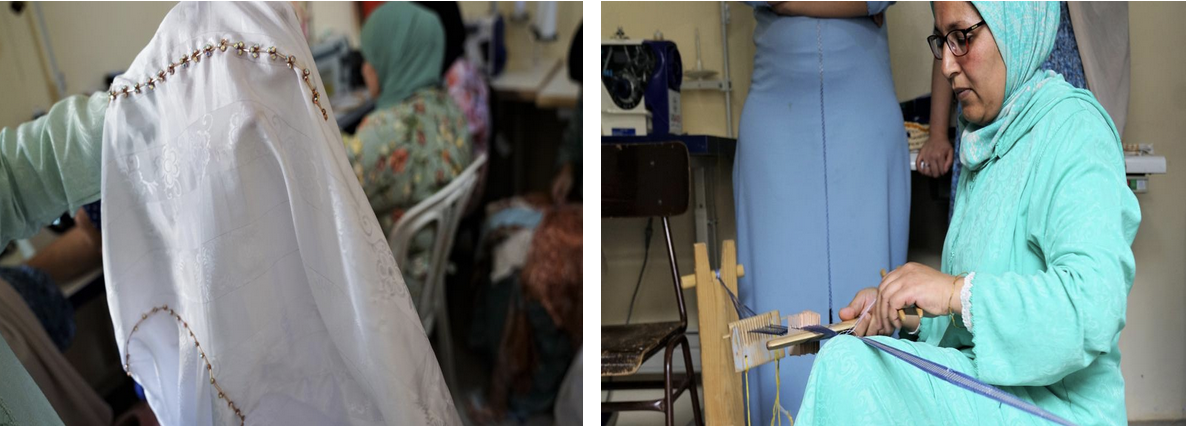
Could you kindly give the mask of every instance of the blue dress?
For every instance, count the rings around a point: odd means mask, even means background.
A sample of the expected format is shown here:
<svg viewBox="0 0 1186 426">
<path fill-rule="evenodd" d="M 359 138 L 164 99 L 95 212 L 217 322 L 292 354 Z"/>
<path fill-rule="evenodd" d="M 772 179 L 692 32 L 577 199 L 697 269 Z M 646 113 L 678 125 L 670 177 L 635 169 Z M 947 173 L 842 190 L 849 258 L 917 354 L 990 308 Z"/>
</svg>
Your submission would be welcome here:
<svg viewBox="0 0 1186 426">
<path fill-rule="evenodd" d="M 747 269 L 738 285 L 743 301 L 759 313 L 777 309 L 783 315 L 811 309 L 836 322 L 838 311 L 851 301 L 857 290 L 878 284 L 880 269 L 892 270 L 906 261 L 909 206 L 909 156 L 904 127 L 891 76 L 886 26 L 878 27 L 870 18 L 824 19 L 779 16 L 763 3 L 755 4 L 756 27 L 753 35 L 756 49 L 752 82 L 740 120 L 738 147 L 733 171 L 739 260 Z M 782 360 L 781 404 L 792 413 L 797 411 L 815 357 L 809 355 Z M 753 421 L 769 422 L 775 394 L 775 367 L 768 364 L 750 372 Z M 870 16 L 884 11 L 889 3 L 869 2 Z"/>
</svg>

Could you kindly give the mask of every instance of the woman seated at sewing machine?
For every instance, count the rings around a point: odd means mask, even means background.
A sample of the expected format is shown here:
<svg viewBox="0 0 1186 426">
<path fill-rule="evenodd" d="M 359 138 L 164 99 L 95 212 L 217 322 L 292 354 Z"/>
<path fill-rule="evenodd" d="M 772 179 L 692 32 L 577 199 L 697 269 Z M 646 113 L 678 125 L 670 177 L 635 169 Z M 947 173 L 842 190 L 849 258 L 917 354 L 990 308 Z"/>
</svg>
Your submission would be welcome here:
<svg viewBox="0 0 1186 426">
<path fill-rule="evenodd" d="M 1089 92 L 1069 86 L 1059 74 L 1037 69 L 1052 49 L 1059 16 L 1058 2 L 937 2 L 933 4 L 936 32 L 927 40 L 963 109 L 959 122 L 964 141 L 959 154 L 966 173 L 960 177 L 954 212 L 943 250 L 941 272 L 919 264 L 907 264 L 885 276 L 878 287 L 862 290 L 839 315 L 846 320 L 862 317 L 853 333 L 859 335 L 915 334 L 916 342 L 878 337 L 878 341 L 974 377 L 1076 424 L 1125 424 L 1126 414 L 1118 344 L 1135 267 L 1130 247 L 1141 219 L 1137 201 L 1126 185 L 1120 138 L 1109 116 Z M 846 335 L 825 344 L 812 371 L 798 418 L 800 424 L 859 424 L 925 419 L 924 424 L 1040 424 L 1040 418 L 945 382 Z M 897 310 L 916 306 L 926 312 L 922 320 L 900 319 Z"/>
</svg>

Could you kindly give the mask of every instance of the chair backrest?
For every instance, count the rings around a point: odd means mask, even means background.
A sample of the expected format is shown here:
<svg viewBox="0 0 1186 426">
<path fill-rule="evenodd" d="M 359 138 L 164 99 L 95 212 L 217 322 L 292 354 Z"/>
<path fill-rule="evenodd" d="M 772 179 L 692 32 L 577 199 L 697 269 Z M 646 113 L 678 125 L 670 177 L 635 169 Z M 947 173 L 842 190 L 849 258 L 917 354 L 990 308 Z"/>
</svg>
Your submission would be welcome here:
<svg viewBox="0 0 1186 426">
<path fill-rule="evenodd" d="M 667 217 L 680 215 L 687 211 L 690 197 L 690 173 L 688 152 L 686 146 L 677 142 L 653 143 L 603 144 L 601 152 L 602 187 L 602 217 Z"/>
<path fill-rule="evenodd" d="M 675 296 L 679 311 L 680 323 L 686 326 L 686 311 L 668 218 L 685 213 L 688 209 L 690 194 L 690 162 L 686 146 L 678 142 L 655 143 L 603 144 L 601 153 L 602 171 L 602 218 L 627 217 L 661 217 Z"/>
<path fill-rule="evenodd" d="M 478 172 L 486 162 L 486 154 L 481 154 L 459 175 L 443 188 L 428 198 L 415 205 L 402 216 L 390 233 L 388 241 L 397 263 L 402 268 L 410 267 L 408 253 L 413 240 L 420 231 L 435 226 L 435 231 L 430 253 L 428 274 L 424 282 L 417 306 L 425 331 L 431 334 L 435 321 L 435 314 L 439 309 L 438 303 L 444 299 L 438 292 L 443 292 L 445 273 L 454 238 L 466 203 L 477 182 Z"/>
</svg>

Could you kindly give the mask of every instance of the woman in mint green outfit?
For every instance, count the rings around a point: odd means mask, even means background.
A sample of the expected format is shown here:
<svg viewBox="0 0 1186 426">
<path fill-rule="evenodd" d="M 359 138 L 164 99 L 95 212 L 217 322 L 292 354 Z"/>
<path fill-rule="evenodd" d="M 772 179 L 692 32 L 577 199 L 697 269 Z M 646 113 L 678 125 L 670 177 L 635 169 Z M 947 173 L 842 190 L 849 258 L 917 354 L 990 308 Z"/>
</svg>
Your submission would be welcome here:
<svg viewBox="0 0 1186 426">
<path fill-rule="evenodd" d="M 1135 268 L 1130 246 L 1141 220 L 1137 201 L 1126 185 L 1122 149 L 1113 122 L 1089 92 L 1069 86 L 1058 73 L 1037 70 L 1052 49 L 1059 19 L 1058 2 L 937 2 L 933 5 L 936 27 L 932 49 L 962 106 L 960 160 L 966 171 L 960 177 L 955 208 L 943 252 L 941 271 L 910 263 L 885 276 L 879 287 L 862 290 L 840 316 L 850 320 L 873 304 L 855 332 L 862 335 L 917 332 L 917 342 L 879 336 L 875 339 L 988 382 L 1076 424 L 1126 424 L 1126 415 L 1118 343 Z M 826 342 L 814 365 L 797 421 L 802 425 L 896 423 L 923 424 L 1045 424 L 1041 419 L 940 380 L 846 335 Z M 921 322 L 898 318 L 897 309 L 913 305 L 927 312 Z"/>
</svg>

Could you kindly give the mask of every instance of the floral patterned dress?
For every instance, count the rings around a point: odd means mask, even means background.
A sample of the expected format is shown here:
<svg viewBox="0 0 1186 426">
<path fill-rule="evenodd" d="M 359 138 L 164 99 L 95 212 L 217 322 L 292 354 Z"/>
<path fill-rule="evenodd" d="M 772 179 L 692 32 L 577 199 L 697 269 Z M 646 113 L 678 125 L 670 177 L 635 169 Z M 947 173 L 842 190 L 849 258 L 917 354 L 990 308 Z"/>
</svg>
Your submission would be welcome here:
<svg viewBox="0 0 1186 426">
<path fill-rule="evenodd" d="M 446 186 L 472 162 L 472 143 L 464 114 L 447 92 L 435 85 L 418 90 L 402 102 L 390 108 L 373 111 L 361 123 L 355 135 L 344 137 L 347 156 L 377 217 L 384 234 L 388 235 L 406 211 Z M 428 269 L 426 251 L 431 246 L 432 232 L 423 232 L 416 237 L 410 250 L 411 265 L 399 265 L 414 301 L 418 301 L 423 281 Z"/>
<path fill-rule="evenodd" d="M 472 155 L 471 141 L 464 114 L 445 91 L 436 87 L 428 87 L 416 92 L 403 102 L 389 109 L 374 111 L 364 119 L 353 137 L 345 137 L 348 158 L 377 216 L 384 233 L 388 234 L 405 211 L 447 185 L 469 165 Z"/>
</svg>

